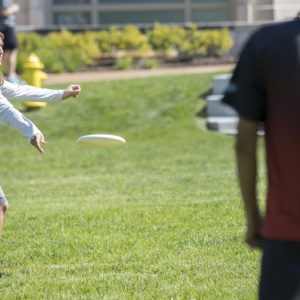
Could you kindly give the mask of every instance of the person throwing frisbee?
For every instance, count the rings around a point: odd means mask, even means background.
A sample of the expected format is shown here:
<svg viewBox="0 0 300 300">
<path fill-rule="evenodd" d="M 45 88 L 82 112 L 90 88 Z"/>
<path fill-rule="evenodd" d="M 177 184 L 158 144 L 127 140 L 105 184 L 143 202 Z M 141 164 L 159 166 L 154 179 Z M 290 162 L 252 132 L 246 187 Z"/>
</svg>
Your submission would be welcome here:
<svg viewBox="0 0 300 300">
<path fill-rule="evenodd" d="M 14 84 L 4 80 L 4 76 L 0 72 L 0 121 L 19 131 L 23 136 L 28 137 L 30 143 L 41 153 L 45 153 L 41 145 L 46 143 L 43 135 L 41 131 L 28 119 L 20 112 L 16 109 L 13 106 L 7 99 L 7 98 L 15 100 L 46 102 L 62 101 L 71 97 L 76 98 L 79 94 L 81 90 L 80 85 L 71 85 L 63 90 L 54 90 L 34 87 L 27 85 L 22 85 Z M 8 209 L 8 202 L 0 185 L 0 237 L 1 237 L 4 219 Z M 0 65 L 3 57 L 3 41 L 4 35 L 0 32 Z"/>
</svg>

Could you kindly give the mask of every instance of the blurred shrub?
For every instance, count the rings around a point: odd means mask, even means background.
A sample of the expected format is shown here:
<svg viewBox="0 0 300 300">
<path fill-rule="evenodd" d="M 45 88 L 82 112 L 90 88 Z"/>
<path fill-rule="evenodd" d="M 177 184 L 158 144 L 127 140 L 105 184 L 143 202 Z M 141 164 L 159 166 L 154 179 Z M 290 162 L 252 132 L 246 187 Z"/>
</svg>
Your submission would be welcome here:
<svg viewBox="0 0 300 300">
<path fill-rule="evenodd" d="M 199 30 L 195 24 L 192 24 L 188 29 L 181 31 L 177 29 L 177 33 L 178 38 L 176 44 L 176 46 L 180 53 L 185 56 L 191 58 L 195 56 L 216 56 L 218 57 L 228 55 L 229 51 L 233 45 L 233 40 L 230 35 L 228 28 L 224 28 L 220 30 Z"/>
<path fill-rule="evenodd" d="M 65 71 L 74 71 L 79 68 L 85 66 L 89 64 L 93 64 L 95 58 L 100 57 L 100 52 L 91 33 L 88 32 L 82 33 L 73 34 L 67 30 L 63 30 L 60 32 L 55 32 L 51 33 L 44 38 L 44 48 L 41 52 L 40 49 L 36 53 L 45 64 L 45 68 L 52 70 L 53 66 L 57 66 L 58 61 L 63 67 Z M 47 55 L 48 60 L 43 61 L 43 56 Z M 52 59 L 50 59 L 49 52 L 52 53 Z"/>
<path fill-rule="evenodd" d="M 74 71 L 82 67 L 94 64 L 96 59 L 101 57 L 111 57 L 117 60 L 115 67 L 118 69 L 126 69 L 132 67 L 133 63 L 133 58 L 144 58 L 147 63 L 143 65 L 147 68 L 153 68 L 158 66 L 157 61 L 149 58 L 160 56 L 166 57 L 171 55 L 192 58 L 196 56 L 220 56 L 227 55 L 234 42 L 227 27 L 220 30 L 199 30 L 195 24 L 186 29 L 178 26 L 173 27 L 156 23 L 154 28 L 143 34 L 138 28 L 133 25 L 128 25 L 121 29 L 115 26 L 111 26 L 108 30 L 98 31 L 88 31 L 74 34 L 65 29 L 60 32 L 53 32 L 46 36 L 42 36 L 36 33 L 18 33 L 19 51 L 17 66 L 17 71 L 22 74 L 25 61 L 31 52 L 35 52 L 44 64 L 47 71 L 57 72 Z"/>
<path fill-rule="evenodd" d="M 154 69 L 159 67 L 159 61 L 157 59 L 153 58 L 146 58 L 144 62 L 144 65 L 146 69 Z"/>
<path fill-rule="evenodd" d="M 178 26 L 172 27 L 158 23 L 156 23 L 153 30 L 148 30 L 147 33 L 150 44 L 155 51 L 159 54 L 168 55 L 174 51 L 178 51 L 181 55 L 185 55 L 188 57 L 192 57 L 196 55 L 211 56 L 220 56 L 228 54 L 233 44 L 233 41 L 227 28 L 224 28 L 220 30 L 198 30 L 197 26 L 193 24 L 187 29 Z"/>
<path fill-rule="evenodd" d="M 102 53 L 111 56 L 116 57 L 120 50 L 136 57 L 145 57 L 151 48 L 148 42 L 148 37 L 140 32 L 138 28 L 132 25 L 126 25 L 123 30 L 119 29 L 115 26 L 112 26 L 107 30 L 100 31 L 96 36 L 96 40 L 99 47 Z"/>
<path fill-rule="evenodd" d="M 18 59 L 18 67 L 17 71 L 21 73 L 23 70 L 24 63 L 30 53 L 34 51 L 44 64 L 46 70 L 55 72 L 74 71 L 79 68 L 93 63 L 95 59 L 100 56 L 100 50 L 95 41 L 95 36 L 89 32 L 73 34 L 67 30 L 63 30 L 60 32 L 53 32 L 46 36 L 40 36 L 35 33 L 18 33 L 19 48 L 20 48 Z"/>
<path fill-rule="evenodd" d="M 201 35 L 203 46 L 202 54 L 206 56 L 220 56 L 228 54 L 228 53 L 231 48 L 233 44 L 233 41 L 227 28 L 224 28 L 220 30 L 206 30 L 201 33 Z"/>
<path fill-rule="evenodd" d="M 203 41 L 203 37 L 202 35 L 203 31 L 199 31 L 196 25 L 191 25 L 191 27 L 185 30 L 178 44 L 178 48 L 182 55 L 189 57 L 193 57 L 195 56 L 204 54 L 205 50 L 205 46 Z"/>
<path fill-rule="evenodd" d="M 21 32 L 17 34 L 20 52 L 19 50 L 18 54 L 17 67 L 17 71 L 18 73 L 22 73 L 23 69 L 23 67 L 28 57 L 31 52 L 36 51 L 36 49 L 42 48 L 43 40 L 43 39 L 39 34 L 35 33 L 25 33 Z"/>
<path fill-rule="evenodd" d="M 133 65 L 133 57 L 129 55 L 126 55 L 126 56 L 118 58 L 115 65 L 115 69 L 119 70 L 123 70 L 132 69 Z"/>
<path fill-rule="evenodd" d="M 184 34 L 184 29 L 179 27 L 171 27 L 167 25 L 162 25 L 159 23 L 155 23 L 155 25 L 154 29 L 150 30 L 147 31 L 147 35 L 149 39 L 149 42 L 152 47 L 153 50 L 159 55 L 170 55 L 180 41 L 180 40 Z"/>
<path fill-rule="evenodd" d="M 230 32 L 228 28 L 222 28 L 219 32 L 219 42 L 218 46 L 219 46 L 218 54 L 219 56 L 224 55 L 228 55 L 231 48 L 233 47 L 234 43 L 233 39 L 230 34 Z"/>
</svg>

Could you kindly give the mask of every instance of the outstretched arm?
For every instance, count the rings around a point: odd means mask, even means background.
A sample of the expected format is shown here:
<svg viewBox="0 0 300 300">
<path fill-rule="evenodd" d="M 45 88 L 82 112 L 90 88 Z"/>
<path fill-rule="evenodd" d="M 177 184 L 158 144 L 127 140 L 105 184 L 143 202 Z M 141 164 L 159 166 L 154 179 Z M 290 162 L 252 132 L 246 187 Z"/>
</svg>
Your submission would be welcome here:
<svg viewBox="0 0 300 300">
<path fill-rule="evenodd" d="M 79 85 L 70 85 L 64 90 L 57 91 L 55 90 L 44 89 L 28 86 L 20 86 L 5 82 L 1 89 L 3 96 L 0 92 L 0 121 L 4 122 L 13 128 L 18 130 L 23 136 L 27 136 L 33 146 L 37 148 L 42 154 L 44 151 L 41 146 L 41 144 L 45 144 L 44 136 L 36 126 L 20 112 L 12 106 L 12 104 L 5 98 L 2 96 L 10 97 L 13 99 L 23 100 L 32 99 L 31 97 L 35 97 L 39 96 L 40 101 L 45 98 L 53 100 L 58 99 L 58 100 L 67 99 L 71 97 L 77 98 L 81 90 Z"/>
<path fill-rule="evenodd" d="M 27 85 L 19 85 L 15 84 L 5 81 L 1 87 L 1 91 L 4 97 L 8 99 L 25 101 L 48 102 L 55 102 L 72 97 L 76 98 L 80 94 L 81 89 L 79 85 L 71 85 L 63 90 L 57 90 L 44 88 L 40 88 Z"/>
<path fill-rule="evenodd" d="M 238 133 L 236 139 L 236 147 L 235 145 L 239 181 L 245 212 L 247 224 L 246 243 L 252 248 L 261 247 L 262 229 L 262 224 L 261 215 L 258 204 L 256 191 L 257 181 L 257 154 L 256 150 L 257 146 L 257 138 L 258 122 L 250 121 L 240 117 L 238 128 Z"/>
</svg>

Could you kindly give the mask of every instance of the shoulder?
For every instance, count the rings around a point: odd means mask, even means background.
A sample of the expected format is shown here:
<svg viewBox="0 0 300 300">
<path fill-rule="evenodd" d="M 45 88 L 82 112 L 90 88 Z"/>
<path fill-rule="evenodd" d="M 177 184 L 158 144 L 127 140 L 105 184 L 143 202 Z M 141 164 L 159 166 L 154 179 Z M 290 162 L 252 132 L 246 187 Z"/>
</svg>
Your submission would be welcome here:
<svg viewBox="0 0 300 300">
<path fill-rule="evenodd" d="M 245 47 L 248 51 L 263 59 L 269 58 L 269 55 L 277 54 L 283 51 L 287 51 L 290 47 L 283 47 L 283 45 L 287 45 L 292 46 L 292 43 L 294 43 L 295 37 L 300 34 L 300 20 L 293 20 L 293 21 L 271 24 L 263 26 L 254 32 L 250 37 Z"/>
<path fill-rule="evenodd" d="M 296 19 L 291 21 L 265 25 L 260 28 L 255 32 L 253 33 L 252 38 L 255 41 L 259 43 L 268 42 L 276 43 L 277 39 L 295 34 L 296 32 L 300 33 L 300 20 Z M 277 38 L 276 40 L 272 40 L 270 41 L 271 38 Z"/>
</svg>

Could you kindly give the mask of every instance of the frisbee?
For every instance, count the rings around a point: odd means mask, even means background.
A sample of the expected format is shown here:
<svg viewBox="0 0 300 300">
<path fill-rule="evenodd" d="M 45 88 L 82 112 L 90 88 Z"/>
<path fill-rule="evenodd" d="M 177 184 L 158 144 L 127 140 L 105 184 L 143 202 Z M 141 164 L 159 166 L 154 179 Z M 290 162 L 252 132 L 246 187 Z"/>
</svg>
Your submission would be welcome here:
<svg viewBox="0 0 300 300">
<path fill-rule="evenodd" d="M 81 136 L 81 137 L 77 139 L 76 143 L 83 146 L 90 147 L 98 147 L 102 148 L 117 147 L 124 145 L 126 143 L 125 139 L 119 136 L 107 134 L 92 134 L 94 135 L 89 135 Z"/>
</svg>

